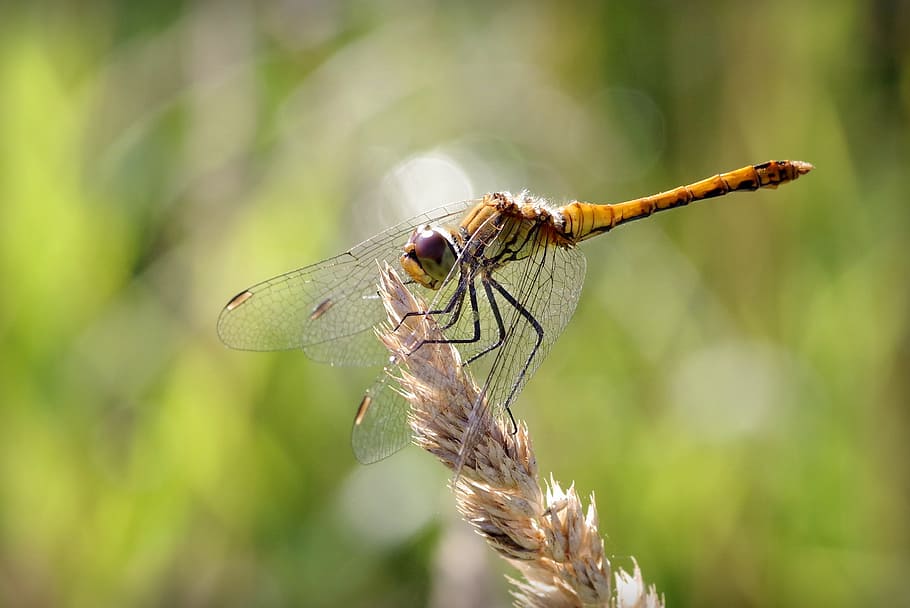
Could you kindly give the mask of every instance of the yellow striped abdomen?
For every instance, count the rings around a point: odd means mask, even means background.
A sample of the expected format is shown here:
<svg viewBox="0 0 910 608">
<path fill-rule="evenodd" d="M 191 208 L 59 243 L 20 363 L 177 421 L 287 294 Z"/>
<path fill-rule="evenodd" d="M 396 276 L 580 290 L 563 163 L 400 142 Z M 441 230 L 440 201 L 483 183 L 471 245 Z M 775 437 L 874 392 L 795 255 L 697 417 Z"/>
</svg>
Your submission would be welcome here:
<svg viewBox="0 0 910 608">
<path fill-rule="evenodd" d="M 775 188 L 779 185 L 794 180 L 813 169 L 811 164 L 801 161 L 779 160 L 745 167 L 708 178 L 658 194 L 615 204 L 597 204 L 574 202 L 559 209 L 564 219 L 564 235 L 567 240 L 577 242 L 609 230 L 618 225 L 646 217 L 656 212 L 686 205 L 694 201 L 721 196 L 736 191 L 752 191 L 761 188 Z"/>
</svg>

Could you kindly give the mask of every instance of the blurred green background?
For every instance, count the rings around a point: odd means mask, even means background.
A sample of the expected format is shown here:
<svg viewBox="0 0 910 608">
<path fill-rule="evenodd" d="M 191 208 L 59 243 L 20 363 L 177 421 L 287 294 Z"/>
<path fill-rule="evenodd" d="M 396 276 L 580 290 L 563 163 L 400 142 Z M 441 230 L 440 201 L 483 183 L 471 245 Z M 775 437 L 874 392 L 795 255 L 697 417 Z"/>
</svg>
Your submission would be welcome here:
<svg viewBox="0 0 910 608">
<path fill-rule="evenodd" d="M 897 605 L 910 603 L 910 262 L 910 136 L 910 11 L 906 2 L 612 3 L 583 5 L 402 2 L 4 3 L 0 8 L 0 600 L 3 606 L 404 606 L 509 605 L 503 565 L 456 519 L 443 468 L 413 447 L 369 468 L 354 463 L 348 429 L 362 391 L 377 371 L 322 367 L 298 353 L 258 354 L 227 351 L 215 337 L 214 322 L 226 299 L 251 283 L 331 255 L 417 210 L 493 190 L 526 188 L 556 200 L 620 201 L 772 157 L 813 161 L 817 171 L 782 189 L 707 202 L 635 224 L 585 244 L 589 273 L 576 317 L 517 403 L 516 415 L 530 423 L 541 470 L 596 496 L 608 554 L 628 569 L 633 556 L 671 605 Z"/>
</svg>

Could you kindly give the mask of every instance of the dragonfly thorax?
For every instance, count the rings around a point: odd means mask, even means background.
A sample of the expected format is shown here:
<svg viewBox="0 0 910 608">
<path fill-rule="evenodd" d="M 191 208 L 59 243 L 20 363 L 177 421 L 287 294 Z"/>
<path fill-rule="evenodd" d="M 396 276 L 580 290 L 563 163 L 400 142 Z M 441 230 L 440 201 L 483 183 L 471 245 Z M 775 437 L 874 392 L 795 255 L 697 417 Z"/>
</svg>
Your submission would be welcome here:
<svg viewBox="0 0 910 608">
<path fill-rule="evenodd" d="M 438 289 L 449 274 L 455 263 L 458 256 L 454 240 L 450 232 L 438 226 L 424 225 L 414 231 L 405 246 L 400 261 L 402 267 L 410 276 L 414 280 L 423 286 L 434 290 Z"/>
</svg>

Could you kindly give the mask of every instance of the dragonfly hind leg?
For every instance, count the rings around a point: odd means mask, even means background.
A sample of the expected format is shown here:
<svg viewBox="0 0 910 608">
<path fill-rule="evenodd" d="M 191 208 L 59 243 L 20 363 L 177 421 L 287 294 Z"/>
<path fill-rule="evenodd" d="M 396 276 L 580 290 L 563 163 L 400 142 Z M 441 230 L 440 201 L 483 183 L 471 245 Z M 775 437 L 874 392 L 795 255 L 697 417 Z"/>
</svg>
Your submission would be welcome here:
<svg viewBox="0 0 910 608">
<path fill-rule="evenodd" d="M 488 302 L 497 324 L 498 332 L 498 336 L 496 341 L 485 348 L 468 359 L 465 364 L 470 364 L 493 350 L 497 349 L 504 343 L 506 335 L 505 328 L 500 310 L 490 285 L 491 279 L 485 277 L 482 281 Z"/>
<path fill-rule="evenodd" d="M 493 289 L 500 293 L 506 300 L 531 326 L 537 335 L 535 343 L 524 363 L 519 373 L 515 379 L 509 393 L 504 402 L 510 404 L 518 389 L 522 384 L 525 376 L 540 347 L 543 342 L 544 334 L 543 328 L 536 318 L 500 284 L 490 277 L 489 282 Z"/>
</svg>

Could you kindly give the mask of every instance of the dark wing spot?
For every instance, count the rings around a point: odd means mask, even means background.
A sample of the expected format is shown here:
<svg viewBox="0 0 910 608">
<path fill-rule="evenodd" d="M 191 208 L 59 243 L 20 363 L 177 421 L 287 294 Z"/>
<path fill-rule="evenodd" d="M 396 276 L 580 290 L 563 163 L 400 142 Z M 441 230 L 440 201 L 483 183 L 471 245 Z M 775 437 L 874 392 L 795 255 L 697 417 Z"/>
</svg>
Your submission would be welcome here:
<svg viewBox="0 0 910 608">
<path fill-rule="evenodd" d="M 334 305 L 334 301 L 330 298 L 327 298 L 315 307 L 309 317 L 309 320 L 313 321 L 319 318 L 324 314 Z"/>
<path fill-rule="evenodd" d="M 364 396 L 358 408 L 355 418 L 354 425 L 360 425 L 363 420 L 370 405 L 372 401 L 371 395 L 364 395 Z"/>
<path fill-rule="evenodd" d="M 228 303 L 225 308 L 227 311 L 231 311 L 237 308 L 249 300 L 254 295 L 251 291 L 245 290 L 232 298 Z"/>
</svg>

